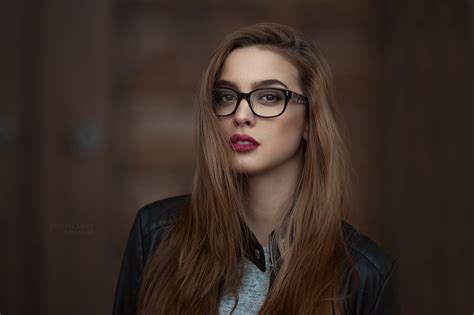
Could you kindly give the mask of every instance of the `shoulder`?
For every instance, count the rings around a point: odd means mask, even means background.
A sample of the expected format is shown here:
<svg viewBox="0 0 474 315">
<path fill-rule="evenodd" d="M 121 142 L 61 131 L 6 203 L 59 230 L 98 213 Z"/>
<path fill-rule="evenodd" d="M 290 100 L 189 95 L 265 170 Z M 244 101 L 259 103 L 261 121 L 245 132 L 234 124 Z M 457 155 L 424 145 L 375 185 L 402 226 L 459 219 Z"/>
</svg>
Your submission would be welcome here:
<svg viewBox="0 0 474 315">
<path fill-rule="evenodd" d="M 397 259 L 381 247 L 375 242 L 349 224 L 344 221 L 344 234 L 346 243 L 351 256 L 353 265 L 356 273 L 355 281 L 351 281 L 349 286 L 355 288 L 357 293 L 352 308 L 358 314 L 377 314 L 381 313 L 386 314 L 399 314 L 398 308 L 397 265 Z M 347 290 L 351 289 L 347 286 L 345 286 Z"/>
<path fill-rule="evenodd" d="M 189 198 L 189 195 L 181 195 L 155 201 L 144 206 L 139 210 L 138 214 L 141 224 L 143 237 L 145 237 L 157 229 L 173 224 L 185 206 Z"/>
<path fill-rule="evenodd" d="M 143 238 L 146 238 L 158 230 L 162 229 L 164 227 L 172 225 L 182 211 L 189 199 L 189 195 L 182 195 L 167 198 L 152 202 L 144 206 L 139 210 L 137 215 L 139 219 Z"/>
<path fill-rule="evenodd" d="M 139 223 L 143 244 L 144 256 L 146 260 L 151 256 L 159 243 L 162 240 L 164 231 L 175 223 L 179 215 L 181 214 L 189 199 L 190 195 L 181 195 L 155 201 L 144 206 L 138 211 L 136 219 Z"/>
<path fill-rule="evenodd" d="M 346 243 L 352 257 L 354 263 L 358 269 L 364 269 L 362 271 L 366 271 L 371 272 L 380 277 L 381 280 L 385 279 L 393 268 L 396 261 L 395 257 L 381 247 L 375 242 L 359 231 L 347 222 L 344 222 L 344 232 Z"/>
</svg>

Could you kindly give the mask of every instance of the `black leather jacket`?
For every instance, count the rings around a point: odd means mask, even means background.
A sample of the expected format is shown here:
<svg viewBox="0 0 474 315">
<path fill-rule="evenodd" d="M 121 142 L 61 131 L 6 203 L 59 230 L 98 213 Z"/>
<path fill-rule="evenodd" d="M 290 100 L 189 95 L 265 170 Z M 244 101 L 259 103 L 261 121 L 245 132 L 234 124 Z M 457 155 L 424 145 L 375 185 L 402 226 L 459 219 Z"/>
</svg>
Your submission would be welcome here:
<svg viewBox="0 0 474 315">
<path fill-rule="evenodd" d="M 142 273 L 145 265 L 154 252 L 163 236 L 164 231 L 170 227 L 175 221 L 186 200 L 186 196 L 180 196 L 154 202 L 140 209 L 136 216 L 126 247 L 118 281 L 113 309 L 113 314 L 136 314 L 137 295 L 141 280 Z M 359 277 L 357 294 L 345 306 L 345 314 L 401 314 L 399 302 L 395 259 L 379 247 L 372 241 L 348 224 L 344 223 L 344 230 L 345 238 Z M 263 271 L 265 270 L 265 263 L 262 247 L 254 237 L 247 242 L 248 251 L 244 255 Z M 351 278 L 348 270 L 344 277 L 344 291 L 348 292 L 352 284 Z M 270 250 L 277 248 L 270 243 Z M 276 274 L 272 272 L 270 281 Z"/>
</svg>

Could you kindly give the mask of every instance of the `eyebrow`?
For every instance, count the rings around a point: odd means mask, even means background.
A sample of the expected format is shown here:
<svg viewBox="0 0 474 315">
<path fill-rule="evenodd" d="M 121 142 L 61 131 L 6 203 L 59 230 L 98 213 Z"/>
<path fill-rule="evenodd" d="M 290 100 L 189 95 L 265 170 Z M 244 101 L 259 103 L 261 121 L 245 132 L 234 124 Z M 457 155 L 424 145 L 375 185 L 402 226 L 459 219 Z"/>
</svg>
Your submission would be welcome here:
<svg viewBox="0 0 474 315">
<path fill-rule="evenodd" d="M 274 85 L 280 85 L 288 89 L 288 86 L 279 80 L 275 79 L 269 79 L 267 80 L 255 81 L 251 83 L 251 88 L 254 89 L 271 86 Z M 215 82 L 215 86 L 220 87 L 224 86 L 226 87 L 230 87 L 235 89 L 238 90 L 237 86 L 234 82 L 226 80 L 218 80 Z"/>
</svg>

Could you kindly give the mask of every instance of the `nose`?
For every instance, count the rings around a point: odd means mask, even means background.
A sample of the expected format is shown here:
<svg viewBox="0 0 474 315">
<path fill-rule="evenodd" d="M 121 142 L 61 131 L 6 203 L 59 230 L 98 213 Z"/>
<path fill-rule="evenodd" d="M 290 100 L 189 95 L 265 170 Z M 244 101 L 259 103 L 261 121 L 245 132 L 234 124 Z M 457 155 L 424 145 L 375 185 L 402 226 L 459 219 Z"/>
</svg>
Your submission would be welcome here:
<svg viewBox="0 0 474 315">
<path fill-rule="evenodd" d="M 237 108 L 236 111 L 233 116 L 234 125 L 237 126 L 242 126 L 246 125 L 249 126 L 253 126 L 255 123 L 255 118 L 256 118 L 252 111 L 248 102 L 245 98 L 242 98 L 240 103 Z"/>
</svg>

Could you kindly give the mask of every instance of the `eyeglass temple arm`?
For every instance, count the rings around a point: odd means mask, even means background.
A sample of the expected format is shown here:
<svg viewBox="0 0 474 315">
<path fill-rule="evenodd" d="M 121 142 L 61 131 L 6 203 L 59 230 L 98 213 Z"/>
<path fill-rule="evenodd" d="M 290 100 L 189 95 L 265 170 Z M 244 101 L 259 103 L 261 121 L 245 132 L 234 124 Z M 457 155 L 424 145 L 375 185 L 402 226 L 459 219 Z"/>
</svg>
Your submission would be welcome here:
<svg viewBox="0 0 474 315">
<path fill-rule="evenodd" d="M 308 102 L 308 98 L 306 96 L 299 94 L 295 92 L 290 92 L 290 97 L 296 102 L 302 104 L 307 104 Z"/>
</svg>

